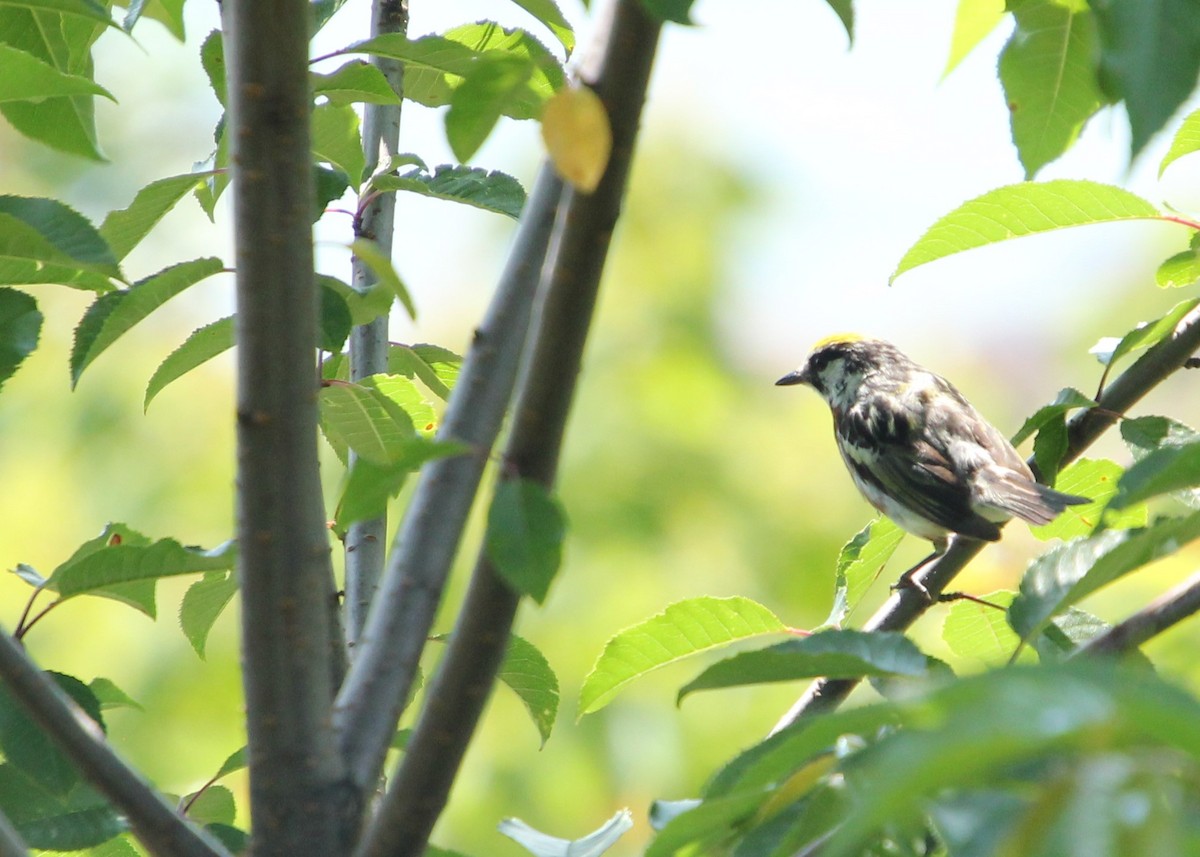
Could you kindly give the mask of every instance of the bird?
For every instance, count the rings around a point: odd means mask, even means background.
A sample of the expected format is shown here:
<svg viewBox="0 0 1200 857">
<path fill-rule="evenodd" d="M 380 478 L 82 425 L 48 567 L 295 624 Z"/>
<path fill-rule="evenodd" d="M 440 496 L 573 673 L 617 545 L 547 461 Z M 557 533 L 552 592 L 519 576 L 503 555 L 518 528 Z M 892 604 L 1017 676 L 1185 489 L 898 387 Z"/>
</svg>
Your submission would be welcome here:
<svg viewBox="0 0 1200 857">
<path fill-rule="evenodd" d="M 870 504 L 904 530 L 932 542 L 935 552 L 904 574 L 898 586 L 916 584 L 911 575 L 946 551 L 951 535 L 991 542 L 1000 539 L 1000 526 L 1015 516 L 1032 525 L 1048 524 L 1070 506 L 1092 502 L 1090 498 L 1061 492 L 1040 483 L 1008 439 L 984 418 L 949 381 L 913 361 L 891 343 L 854 334 L 838 334 L 818 341 L 800 366 L 775 382 L 777 386 L 808 385 L 823 398 L 831 410 L 837 447 L 856 487 Z"/>
</svg>

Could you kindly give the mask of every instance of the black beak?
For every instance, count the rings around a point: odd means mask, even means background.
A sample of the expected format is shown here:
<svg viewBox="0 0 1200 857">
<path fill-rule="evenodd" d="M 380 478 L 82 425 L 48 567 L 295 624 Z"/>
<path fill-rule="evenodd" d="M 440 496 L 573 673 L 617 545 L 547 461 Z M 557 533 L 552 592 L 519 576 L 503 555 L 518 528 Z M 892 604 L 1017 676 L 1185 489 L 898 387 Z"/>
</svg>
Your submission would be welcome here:
<svg viewBox="0 0 1200 857">
<path fill-rule="evenodd" d="M 808 383 L 808 377 L 803 371 L 798 369 L 784 376 L 775 382 L 775 386 L 788 386 Z"/>
</svg>

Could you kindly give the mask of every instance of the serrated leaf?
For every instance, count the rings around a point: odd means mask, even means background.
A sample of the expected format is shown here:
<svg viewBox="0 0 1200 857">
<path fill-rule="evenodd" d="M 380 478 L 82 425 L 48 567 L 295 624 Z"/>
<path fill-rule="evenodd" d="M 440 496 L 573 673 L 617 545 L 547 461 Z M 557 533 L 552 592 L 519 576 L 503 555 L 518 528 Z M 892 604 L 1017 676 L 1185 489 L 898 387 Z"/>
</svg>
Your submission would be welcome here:
<svg viewBox="0 0 1200 857">
<path fill-rule="evenodd" d="M 7 762 L 19 769 L 49 793 L 59 797 L 67 796 L 81 781 L 74 766 L 48 735 L 32 720 L 6 686 L 0 684 L 0 747 Z M 104 722 L 99 701 L 85 684 L 75 677 L 55 672 L 47 672 L 46 676 L 68 697 L 94 721 L 92 728 L 104 731 Z"/>
<path fill-rule="evenodd" d="M 193 821 L 202 825 L 215 824 L 233 825 L 236 814 L 236 806 L 232 792 L 228 788 L 218 785 L 209 785 L 197 795 L 188 795 L 185 799 L 188 803 L 187 817 Z"/>
<path fill-rule="evenodd" d="M 314 107 L 311 116 L 312 151 L 317 160 L 327 162 L 346 176 L 351 187 L 357 190 L 363 178 L 365 160 L 359 128 L 358 114 L 351 105 L 327 103 Z"/>
<path fill-rule="evenodd" d="M 568 87 L 559 90 L 547 101 L 543 111 L 541 128 L 543 140 L 556 171 L 562 178 L 584 193 L 592 193 L 600 182 L 606 170 L 612 150 L 612 133 L 607 112 L 602 101 L 593 90 L 585 86 Z"/>
<path fill-rule="evenodd" d="M 362 291 L 332 276 L 318 274 L 316 278 L 318 284 L 321 288 L 330 290 L 339 295 L 349 309 L 352 325 L 364 325 L 387 314 L 395 297 L 394 291 L 386 287 L 374 286 Z"/>
<path fill-rule="evenodd" d="M 889 282 L 911 269 L 966 250 L 1053 230 L 1097 223 L 1160 218 L 1161 214 L 1151 203 L 1120 188 L 1088 181 L 1057 180 L 1043 183 L 1030 182 L 998 188 L 965 203 L 936 222 L 903 256 Z"/>
<path fill-rule="evenodd" d="M 227 77 L 222 34 L 219 30 L 212 30 L 201 45 L 200 54 L 201 64 L 207 76 L 214 95 L 222 107 L 226 107 L 227 89 L 226 85 Z"/>
<path fill-rule="evenodd" d="M 145 709 L 139 703 L 127 694 L 113 682 L 109 679 L 101 677 L 96 677 L 87 686 L 100 706 L 101 710 L 106 710 L 114 708 L 132 708 L 140 711 Z"/>
<path fill-rule="evenodd" d="M 619 633 L 607 642 L 600 656 L 585 680 L 580 692 L 579 715 L 591 713 L 605 706 L 629 682 L 653 670 L 686 657 L 763 634 L 787 632 L 787 628 L 771 611 L 756 602 L 741 597 L 723 598 L 701 597 L 674 603 L 658 614 Z"/>
<path fill-rule="evenodd" d="M 999 57 L 999 72 L 1009 109 L 1013 140 L 1028 180 L 1073 144 L 1085 124 L 1106 102 L 1095 78 L 1094 55 L 1097 49 L 1095 27 L 1090 11 L 1084 2 L 1055 2 L 1051 0 L 1020 0 L 1007 4 L 1016 21 L 1016 29 Z"/>
<path fill-rule="evenodd" d="M 322 351 L 335 352 L 340 351 L 348 338 L 352 325 L 351 311 L 347 302 L 340 293 L 319 283 L 320 307 L 319 328 L 318 332 L 319 338 L 318 346 Z"/>
<path fill-rule="evenodd" d="M 596 830 L 576 840 L 565 840 L 540 832 L 519 819 L 513 818 L 504 819 L 498 826 L 499 832 L 512 840 L 536 857 L 597 857 L 606 851 L 628 830 L 633 826 L 632 816 L 627 809 L 622 809 Z"/>
<path fill-rule="evenodd" d="M 1200 278 L 1200 255 L 1197 251 L 1196 246 L 1200 233 L 1192 236 L 1190 248 L 1168 258 L 1157 268 L 1155 275 L 1156 284 L 1161 288 L 1184 288 L 1195 284 Z"/>
<path fill-rule="evenodd" d="M 426 106 L 437 107 L 450 103 L 455 90 L 471 72 L 478 60 L 487 52 L 507 54 L 532 64 L 532 72 L 526 87 L 503 105 L 504 114 L 516 119 L 531 119 L 539 115 L 542 105 L 554 90 L 562 86 L 565 78 L 562 65 L 538 40 L 524 30 L 503 28 L 492 22 L 479 22 L 454 28 L 440 35 L 432 35 L 412 40 L 400 34 L 387 34 L 353 44 L 336 54 L 365 53 L 399 60 L 405 64 L 404 97 Z"/>
<path fill-rule="evenodd" d="M 4 807 L 6 815 L 27 845 L 34 848 L 56 851 L 73 851 L 98 846 L 125 831 L 128 826 L 123 816 L 110 806 L 92 789 L 80 782 L 65 795 L 56 795 L 44 789 L 35 781 L 11 764 L 0 764 L 0 804 Z"/>
<path fill-rule="evenodd" d="M 210 550 L 187 547 L 170 538 L 142 544 L 132 543 L 127 539 L 116 540 L 109 534 L 100 545 L 93 539 L 67 561 L 55 569 L 47 584 L 64 599 L 87 593 L 96 593 L 114 585 L 140 581 L 152 581 L 162 577 L 199 572 L 233 569 L 235 549 L 231 541 Z M 111 526 L 105 533 L 114 532 Z"/>
<path fill-rule="evenodd" d="M 234 318 L 230 316 L 211 323 L 194 331 L 188 338 L 159 365 L 148 382 L 144 402 L 144 409 L 148 408 L 151 401 L 169 384 L 203 363 L 234 346 Z"/>
<path fill-rule="evenodd" d="M 1140 461 L 1153 451 L 1163 447 L 1184 445 L 1200 439 L 1200 433 L 1184 424 L 1159 415 L 1121 420 L 1120 432 L 1135 461 Z M 1200 489 L 1175 492 L 1174 497 L 1192 508 L 1200 508 Z M 1128 511 L 1117 514 L 1110 510 L 1106 521 L 1111 527 L 1121 526 L 1118 522 Z"/>
<path fill-rule="evenodd" d="M 1009 621 L 1025 642 L 1043 629 L 1050 618 L 1100 588 L 1156 559 L 1174 552 L 1200 535 L 1200 512 L 1186 517 L 1161 519 L 1144 528 L 1127 530 L 1106 530 L 1093 536 L 1074 540 L 1052 548 L 1032 563 L 1022 579 L 1019 596 L 1009 608 Z"/>
<path fill-rule="evenodd" d="M 958 0 L 948 59 L 942 74 L 946 76 L 985 38 L 998 26 L 1005 14 L 1005 0 Z"/>
<path fill-rule="evenodd" d="M 1018 446 L 1031 436 L 1049 420 L 1075 409 L 1095 406 L 1095 401 L 1083 394 L 1075 388 L 1068 387 L 1060 390 L 1052 403 L 1040 407 L 1034 414 L 1027 418 L 1021 427 L 1012 438 L 1011 442 L 1014 446 Z"/>
<path fill-rule="evenodd" d="M 399 402 L 400 388 L 412 382 L 392 376 L 381 376 L 388 379 L 386 389 L 382 389 L 377 383 L 369 385 L 365 383 L 332 382 L 322 388 L 319 403 L 322 423 L 328 433 L 333 434 L 363 458 L 378 465 L 388 466 L 401 459 L 406 454 L 406 448 L 418 440 L 412 419 Z"/>
<path fill-rule="evenodd" d="M 0 287 L 0 387 L 13 376 L 25 359 L 36 349 L 44 319 L 33 296 L 16 290 Z"/>
<path fill-rule="evenodd" d="M 1001 665 L 1008 661 L 1018 647 L 1020 639 L 1006 621 L 1006 609 L 1018 594 L 1010 590 L 989 592 L 980 596 L 981 600 L 1002 608 L 998 609 L 966 599 L 957 600 L 950 605 L 943 624 L 942 639 L 953 653 L 960 657 L 977 659 L 991 665 Z"/>
<path fill-rule="evenodd" d="M 212 173 L 190 173 L 156 180 L 139 190 L 127 208 L 109 212 L 99 228 L 99 232 L 117 259 L 122 259 L 147 236 L 153 228 L 179 201 L 207 179 Z"/>
<path fill-rule="evenodd" d="M 853 678 L 872 676 L 918 676 L 926 673 L 928 658 L 902 634 L 893 632 L 865 632 L 847 629 L 830 629 L 802 638 L 788 640 L 762 650 L 741 653 L 712 665 L 681 689 L 677 696 L 677 703 L 695 691 L 818 677 Z"/>
<path fill-rule="evenodd" d="M 1106 367 L 1099 384 L 1102 389 L 1113 366 L 1122 358 L 1136 351 L 1151 347 L 1171 335 L 1178 325 L 1181 319 L 1200 303 L 1200 298 L 1194 298 L 1175 305 L 1168 313 L 1151 322 L 1141 322 L 1113 344 L 1112 338 L 1103 339 L 1089 350 Z"/>
<path fill-rule="evenodd" d="M 388 501 L 398 495 L 409 474 L 420 468 L 425 462 L 438 458 L 467 453 L 469 449 L 462 444 L 429 440 L 419 436 L 406 444 L 403 454 L 390 464 L 379 464 L 360 457 L 350 464 L 345 484 L 336 508 L 333 528 L 336 533 L 344 533 L 351 523 L 381 516 L 386 509 Z"/>
<path fill-rule="evenodd" d="M 114 342 L 165 303 L 191 286 L 224 270 L 224 263 L 219 259 L 209 257 L 176 264 L 138 282 L 127 289 L 102 295 L 89 308 L 77 327 L 71 355 L 71 380 L 74 388 L 85 369 Z"/>
<path fill-rule="evenodd" d="M 323 96 L 332 104 L 366 103 L 383 104 L 399 104 L 400 100 L 380 70 L 367 62 L 356 60 L 345 64 L 329 74 L 312 73 L 311 77 L 314 96 Z"/>
<path fill-rule="evenodd" d="M 179 615 L 180 626 L 196 653 L 201 659 L 205 658 L 205 650 L 208 636 L 214 624 L 238 590 L 236 575 L 232 572 L 209 572 L 187 590 L 180 604 Z"/>
<path fill-rule="evenodd" d="M 349 181 L 341 171 L 319 165 L 313 165 L 315 188 L 314 206 L 312 218 L 312 222 L 316 222 L 324 216 L 330 204 L 341 199 L 350 185 Z"/>
<path fill-rule="evenodd" d="M 1012 440 L 1014 446 L 1019 445 L 1033 432 L 1037 432 L 1034 443 L 1034 459 L 1041 478 L 1049 484 L 1054 484 L 1062 460 L 1068 449 L 1066 416 L 1071 410 L 1096 406 L 1095 402 L 1073 388 L 1063 388 L 1051 404 L 1042 407 L 1027 419 Z"/>
<path fill-rule="evenodd" d="M 248 767 L 248 748 L 244 746 L 234 752 L 226 759 L 213 777 L 214 780 L 218 780 L 229 774 Z"/>
<path fill-rule="evenodd" d="M 110 26 L 114 26 L 108 9 L 101 3 L 90 0 L 6 0 L 5 5 L 20 7 L 36 12 L 47 12 L 73 16 L 80 16 Z"/>
<path fill-rule="evenodd" d="M 1118 510 L 1166 494 L 1193 489 L 1200 485 L 1200 437 L 1189 441 L 1159 447 L 1132 464 L 1125 472 L 1117 486 L 1116 493 L 1109 502 L 1109 508 Z"/>
<path fill-rule="evenodd" d="M 1170 147 L 1160 163 L 1158 174 L 1160 178 L 1171 163 L 1184 156 L 1200 150 L 1200 109 L 1190 113 L 1183 121 L 1173 137 Z"/>
<path fill-rule="evenodd" d="M 530 596 L 539 604 L 544 603 L 550 585 L 559 568 L 566 526 L 565 515 L 559 502 L 540 483 L 523 479 L 504 480 L 498 485 L 489 510 L 485 540 L 485 551 L 501 578 L 518 593 Z"/>
<path fill-rule="evenodd" d="M 497 52 L 481 55 L 459 86 L 454 89 L 445 119 L 446 136 L 454 155 L 462 162 L 469 161 L 488 137 L 501 116 L 506 114 L 506 106 L 520 97 L 532 76 L 533 66 L 525 59 Z"/>
<path fill-rule="evenodd" d="M 355 256 L 365 264 L 375 276 L 377 280 L 398 298 L 412 320 L 416 321 L 416 308 L 410 293 L 394 267 L 390 258 L 382 252 L 378 244 L 366 238 L 358 238 L 349 245 Z"/>
<path fill-rule="evenodd" d="M 539 733 L 543 748 L 550 735 L 557 716 L 559 702 L 559 687 L 557 677 L 544 655 L 531 643 L 512 634 L 505 660 L 498 673 L 498 678 L 517 694 L 525 706 Z"/>
<path fill-rule="evenodd" d="M 209 178 L 195 192 L 196 200 L 209 219 L 215 222 L 214 217 L 216 204 L 230 184 L 232 173 L 230 166 L 229 146 L 225 133 L 226 116 L 222 115 L 214 132 L 215 150 L 206 160 L 193 165 L 193 170 L 199 172 L 208 172 Z"/>
<path fill-rule="evenodd" d="M 1190 0 L 1157 0 L 1149 4 L 1136 0 L 1111 0 L 1094 6 L 1100 34 L 1099 76 L 1110 96 L 1125 101 L 1131 129 L 1131 157 L 1136 157 L 1154 133 L 1162 128 L 1195 88 L 1200 68 L 1200 21 Z"/>
<path fill-rule="evenodd" d="M 527 11 L 550 30 L 563 47 L 568 59 L 574 49 L 576 41 L 573 29 L 562 13 L 554 0 L 512 0 L 519 6 Z"/>
<path fill-rule="evenodd" d="M 57 200 L 0 195 L 0 259 L 51 265 L 99 274 L 106 277 L 120 278 L 121 273 L 115 257 L 101 235 L 87 219 Z"/>
<path fill-rule="evenodd" d="M 371 187 L 379 191 L 407 191 L 438 199 L 461 203 L 518 219 L 526 199 L 526 193 L 518 181 L 508 174 L 465 166 L 441 165 L 431 174 L 419 167 L 400 176 L 378 175 L 372 178 Z"/>
<path fill-rule="evenodd" d="M 447 349 L 436 345 L 420 344 L 409 346 L 398 344 L 389 345 L 388 358 L 388 369 L 390 373 L 403 375 L 407 378 L 420 380 L 433 394 L 444 401 L 448 399 L 450 391 L 456 381 L 463 357 Z"/>
<path fill-rule="evenodd" d="M 855 608 L 885 566 L 904 536 L 904 532 L 889 519 L 881 517 L 872 521 L 843 546 L 837 559 L 836 574 L 846 580 L 846 608 L 847 616 Z"/>
<path fill-rule="evenodd" d="M 0 44 L 0 68 L 4 68 L 4 73 L 0 78 L 0 102 L 21 101 L 36 103 L 48 98 L 84 95 L 97 95 L 116 101 L 112 94 L 88 77 L 64 73 L 36 56 L 8 45 Z"/>
<path fill-rule="evenodd" d="M 1030 527 L 1030 532 L 1037 538 L 1044 541 L 1053 538 L 1066 540 L 1090 534 L 1102 520 L 1109 528 L 1129 528 L 1146 525 L 1147 511 L 1144 506 L 1132 507 L 1118 514 L 1106 511 L 1107 505 L 1116 492 L 1119 480 L 1125 470 L 1108 459 L 1085 459 L 1075 461 L 1060 473 L 1053 487 L 1063 492 L 1092 498 L 1090 503 L 1067 507 L 1059 516 L 1046 525 Z"/>
</svg>

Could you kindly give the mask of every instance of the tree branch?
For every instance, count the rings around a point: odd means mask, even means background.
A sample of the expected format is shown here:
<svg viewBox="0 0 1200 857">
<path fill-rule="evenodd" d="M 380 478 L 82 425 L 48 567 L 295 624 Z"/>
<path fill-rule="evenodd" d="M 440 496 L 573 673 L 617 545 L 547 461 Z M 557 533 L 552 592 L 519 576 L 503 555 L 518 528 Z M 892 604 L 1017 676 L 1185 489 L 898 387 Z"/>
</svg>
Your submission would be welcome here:
<svg viewBox="0 0 1200 857">
<path fill-rule="evenodd" d="M 513 430 L 506 449 L 501 479 L 528 478 L 552 487 L 573 394 L 605 261 L 625 190 L 640 118 L 661 27 L 635 0 L 619 0 L 607 31 L 599 34 L 602 56 L 596 79 L 587 81 L 603 100 L 613 128 L 613 153 L 601 184 L 591 196 L 567 189 L 557 222 L 532 347 L 524 359 Z M 460 617 L 397 772 L 357 854 L 361 857 L 418 857 L 424 852 L 429 835 L 442 811 L 505 655 L 520 597 L 503 582 L 481 548 Z"/>
<path fill-rule="evenodd" d="M 467 444 L 470 454 L 436 460 L 422 469 L 418 485 L 396 538 L 347 678 L 337 698 L 333 719 L 353 783 L 364 796 L 375 789 L 400 713 L 406 703 L 479 482 L 511 397 L 538 282 L 563 185 L 549 168 L 543 167 L 527 202 L 510 254 L 491 304 L 466 357 L 437 437 Z"/>
<path fill-rule="evenodd" d="M 139 774 L 120 759 L 106 743 L 103 733 L 85 712 L 29 659 L 19 644 L 8 633 L 0 633 L 0 675 L 6 688 L 35 722 L 76 765 L 82 777 L 126 815 L 136 836 L 149 851 L 159 857 L 228 857 L 228 852 L 210 836 L 177 813 Z M 24 850 L 3 850 L 18 843 L 3 836 L 7 840 L 0 854 L 26 854 Z"/>
<path fill-rule="evenodd" d="M 345 550 L 346 634 L 351 651 L 360 635 L 385 562 L 387 518 L 386 513 L 377 518 L 355 522 L 348 527 L 344 543 Z M 388 370 L 388 318 L 386 314 L 369 323 L 352 329 L 349 342 L 350 380 L 355 382 Z M 368 174 L 378 168 L 381 147 L 390 156 L 398 151 L 401 103 L 391 104 L 365 104 L 362 136 Z M 375 194 L 357 217 L 355 225 L 356 236 L 373 240 L 385 257 L 391 258 L 393 250 L 396 193 Z M 408 0 L 373 0 L 370 36 L 408 32 Z M 370 60 L 381 72 L 399 98 L 403 96 L 404 63 L 386 57 L 374 56 Z M 374 285 L 378 278 L 357 256 L 353 261 L 353 285 L 363 292 Z M 350 451 L 351 467 L 357 456 Z"/>
<path fill-rule="evenodd" d="M 309 137 L 308 4 L 300 0 L 226 0 L 222 7 L 229 78 L 229 112 L 237 265 L 238 423 L 238 496 L 239 574 L 242 597 L 242 659 L 247 708 L 253 853 L 258 857 L 338 854 L 348 839 L 345 776 L 334 746 L 330 715 L 336 669 L 330 644 L 332 568 L 318 468 L 317 425 L 318 380 L 314 356 L 318 316 L 311 233 L 314 192 Z"/>
<path fill-rule="evenodd" d="M 1076 656 L 1119 655 L 1135 649 L 1144 643 L 1178 623 L 1200 611 L 1200 571 L 1154 601 L 1149 605 L 1090 641 L 1076 652 Z"/>
<path fill-rule="evenodd" d="M 1095 407 L 1082 411 L 1068 422 L 1068 448 L 1063 460 L 1064 464 L 1074 460 L 1146 394 L 1185 364 L 1200 347 L 1200 308 L 1196 308 L 1182 319 L 1171 336 L 1149 349 L 1127 370 L 1106 388 Z M 789 726 L 801 717 L 836 708 L 858 684 L 857 679 L 817 679 L 771 730 L 771 735 Z M 903 631 L 930 607 L 930 602 L 915 588 L 906 588 L 895 592 L 863 626 L 866 631 Z M 916 581 L 936 598 L 971 559 L 979 553 L 986 543 L 969 539 L 955 538 L 947 552 L 916 576 Z"/>
</svg>

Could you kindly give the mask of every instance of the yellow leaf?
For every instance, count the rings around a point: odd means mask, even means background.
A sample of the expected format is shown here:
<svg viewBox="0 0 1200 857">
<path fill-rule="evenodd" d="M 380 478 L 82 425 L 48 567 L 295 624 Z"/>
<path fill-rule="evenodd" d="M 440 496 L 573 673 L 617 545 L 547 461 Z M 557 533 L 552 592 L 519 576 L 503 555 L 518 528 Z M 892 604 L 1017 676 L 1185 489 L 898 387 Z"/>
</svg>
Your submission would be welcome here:
<svg viewBox="0 0 1200 857">
<path fill-rule="evenodd" d="M 542 117 L 542 136 L 557 173 L 581 192 L 590 193 L 597 187 L 606 169 L 612 148 L 612 135 L 607 113 L 600 99 L 591 89 L 582 86 L 577 88 L 565 87 L 554 94 L 545 104 Z"/>
</svg>

